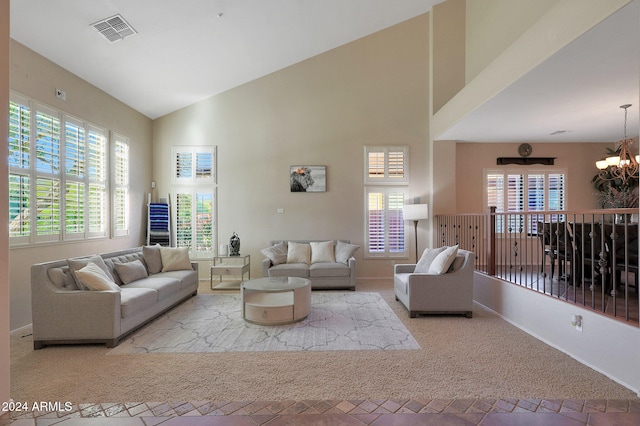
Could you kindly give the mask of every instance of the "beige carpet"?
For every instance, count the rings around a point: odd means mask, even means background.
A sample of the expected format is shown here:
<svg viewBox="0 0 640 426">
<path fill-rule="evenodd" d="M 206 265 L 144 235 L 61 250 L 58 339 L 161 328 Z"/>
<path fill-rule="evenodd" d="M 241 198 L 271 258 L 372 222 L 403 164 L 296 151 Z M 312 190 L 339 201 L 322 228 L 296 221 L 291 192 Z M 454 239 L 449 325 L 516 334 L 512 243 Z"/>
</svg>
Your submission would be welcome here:
<svg viewBox="0 0 640 426">
<path fill-rule="evenodd" d="M 49 347 L 33 352 L 31 337 L 12 336 L 11 397 L 18 401 L 71 401 L 75 403 L 149 401 L 243 400 L 299 400 L 424 398 L 521 398 L 596 399 L 636 399 L 634 393 L 476 306 L 472 320 L 461 317 L 420 317 L 410 320 L 404 307 L 394 299 L 390 282 L 359 283 L 358 291 L 379 292 L 423 349 L 400 351 L 251 352 L 106 356 L 109 349 L 102 346 Z M 209 292 L 207 282 L 201 285 L 202 292 Z"/>
</svg>

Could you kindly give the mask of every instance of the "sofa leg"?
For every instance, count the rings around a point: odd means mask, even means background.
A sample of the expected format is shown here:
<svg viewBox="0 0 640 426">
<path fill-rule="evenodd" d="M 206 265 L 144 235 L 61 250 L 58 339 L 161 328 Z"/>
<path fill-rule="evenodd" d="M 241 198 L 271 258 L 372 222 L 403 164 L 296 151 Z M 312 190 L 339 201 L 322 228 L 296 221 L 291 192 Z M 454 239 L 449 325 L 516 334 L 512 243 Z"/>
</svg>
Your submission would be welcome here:
<svg viewBox="0 0 640 426">
<path fill-rule="evenodd" d="M 472 311 L 468 311 L 465 313 L 465 317 L 468 318 L 472 318 L 473 314 Z"/>
<path fill-rule="evenodd" d="M 415 318 L 417 317 L 417 313 L 412 311 L 409 312 L 409 317 L 411 318 Z"/>
<path fill-rule="evenodd" d="M 109 348 L 113 348 L 117 346 L 119 342 L 119 339 L 110 339 L 105 342 L 106 347 Z"/>
<path fill-rule="evenodd" d="M 34 341 L 33 344 L 34 350 L 39 350 L 43 348 L 45 346 L 42 341 Z"/>
</svg>

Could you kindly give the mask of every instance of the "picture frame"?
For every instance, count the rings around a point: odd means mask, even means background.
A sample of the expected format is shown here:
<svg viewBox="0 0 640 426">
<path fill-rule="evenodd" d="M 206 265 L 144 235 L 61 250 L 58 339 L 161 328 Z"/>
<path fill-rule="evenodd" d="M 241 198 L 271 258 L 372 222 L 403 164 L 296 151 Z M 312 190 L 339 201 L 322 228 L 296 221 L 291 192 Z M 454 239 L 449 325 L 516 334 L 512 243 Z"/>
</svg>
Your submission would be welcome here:
<svg viewBox="0 0 640 426">
<path fill-rule="evenodd" d="M 327 177 L 326 166 L 293 165 L 294 166 L 290 166 L 290 192 L 326 192 L 327 188 L 327 184 L 326 177 Z"/>
</svg>

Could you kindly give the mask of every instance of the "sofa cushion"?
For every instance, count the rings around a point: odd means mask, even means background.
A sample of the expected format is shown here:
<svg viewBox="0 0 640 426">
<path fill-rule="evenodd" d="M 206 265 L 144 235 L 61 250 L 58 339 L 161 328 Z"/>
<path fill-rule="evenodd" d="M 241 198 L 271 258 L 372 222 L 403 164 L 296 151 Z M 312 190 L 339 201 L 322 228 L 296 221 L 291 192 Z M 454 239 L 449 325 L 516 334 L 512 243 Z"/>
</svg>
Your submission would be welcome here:
<svg viewBox="0 0 640 426">
<path fill-rule="evenodd" d="M 286 263 L 287 259 L 287 254 L 288 250 L 287 246 L 284 242 L 280 242 L 275 244 L 270 247 L 260 250 L 263 255 L 271 260 L 272 265 L 276 265 Z"/>
<path fill-rule="evenodd" d="M 444 246 L 439 248 L 428 248 L 424 250 L 422 255 L 415 267 L 414 272 L 417 273 L 428 273 L 431 265 L 438 255 L 444 251 L 448 247 Z"/>
<path fill-rule="evenodd" d="M 309 268 L 309 277 L 349 277 L 350 273 L 350 268 L 346 265 L 342 263 L 330 262 L 324 262 L 322 263 L 318 263 L 312 264 Z"/>
<path fill-rule="evenodd" d="M 172 247 L 160 247 L 160 251 L 162 260 L 162 272 L 165 272 L 179 270 L 192 270 L 192 268 L 187 247 L 174 248 Z"/>
<path fill-rule="evenodd" d="M 307 243 L 299 243 L 290 241 L 288 244 L 287 260 L 287 264 L 291 264 L 300 263 L 309 264 L 310 260 L 311 246 Z"/>
<path fill-rule="evenodd" d="M 137 280 L 144 278 L 148 276 L 147 270 L 143 263 L 139 260 L 134 261 L 125 263 L 114 263 L 114 268 L 116 272 L 123 284 L 128 284 Z"/>
<path fill-rule="evenodd" d="M 150 288 L 134 288 L 126 286 L 121 288 L 121 317 L 124 318 L 137 314 L 149 307 L 154 305 L 158 300 L 158 292 Z"/>
<path fill-rule="evenodd" d="M 429 271 L 430 274 L 435 274 L 440 275 L 446 273 L 453 262 L 457 255 L 458 249 L 458 245 L 454 246 L 448 247 L 443 251 L 439 254 L 435 258 L 430 266 Z"/>
<path fill-rule="evenodd" d="M 309 266 L 304 263 L 297 263 L 291 264 L 290 263 L 273 266 L 269 268 L 268 273 L 270 277 L 294 277 L 309 278 Z"/>
<path fill-rule="evenodd" d="M 83 258 L 79 258 L 67 259 L 67 263 L 76 283 L 79 289 L 88 289 L 79 280 L 76 275 L 76 271 L 81 269 L 86 266 L 90 262 L 92 262 L 102 269 L 107 275 L 107 276 L 113 280 L 113 278 L 108 269 L 104 261 L 101 256 L 97 255 L 92 255 L 94 256 Z"/>
<path fill-rule="evenodd" d="M 120 291 L 120 287 L 114 282 L 110 276 L 103 270 L 93 262 L 89 262 L 87 265 L 75 272 L 77 278 L 86 289 L 97 291 L 106 291 L 111 290 Z"/>
<path fill-rule="evenodd" d="M 349 260 L 357 250 L 360 246 L 340 241 L 337 241 L 335 249 L 335 254 L 336 262 L 344 263 L 347 264 Z"/>
<path fill-rule="evenodd" d="M 180 280 L 173 278 L 152 276 L 150 277 L 135 281 L 122 287 L 125 288 L 145 288 L 157 291 L 157 300 L 162 300 L 175 292 L 180 290 L 181 286 Z"/>
<path fill-rule="evenodd" d="M 181 285 L 181 289 L 198 282 L 198 272 L 194 270 L 177 270 L 179 271 L 160 272 L 162 273 L 152 275 L 152 278 L 169 278 L 179 280 Z"/>
<path fill-rule="evenodd" d="M 335 243 L 332 241 L 327 241 L 323 242 L 310 242 L 311 252 L 311 264 L 327 262 L 335 263 L 335 258 L 334 249 Z"/>
<path fill-rule="evenodd" d="M 147 268 L 149 274 L 153 274 L 161 272 L 162 268 L 162 260 L 160 250 L 161 245 L 157 244 L 153 246 L 143 246 L 143 254 L 144 258 Z"/>
<path fill-rule="evenodd" d="M 47 274 L 52 283 L 57 287 L 62 289 L 69 290 L 78 290 L 80 289 L 77 285 L 68 267 L 58 267 L 56 268 L 48 268 Z"/>
</svg>

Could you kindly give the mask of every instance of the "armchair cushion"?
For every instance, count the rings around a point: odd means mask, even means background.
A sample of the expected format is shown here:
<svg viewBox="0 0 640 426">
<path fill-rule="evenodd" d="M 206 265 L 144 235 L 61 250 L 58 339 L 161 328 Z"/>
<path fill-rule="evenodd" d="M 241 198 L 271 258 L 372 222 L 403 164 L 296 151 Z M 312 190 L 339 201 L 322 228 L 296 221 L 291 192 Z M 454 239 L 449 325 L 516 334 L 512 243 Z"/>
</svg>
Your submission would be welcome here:
<svg viewBox="0 0 640 426">
<path fill-rule="evenodd" d="M 445 274 L 449 269 L 451 265 L 456 257 L 458 250 L 458 245 L 454 246 L 448 247 L 443 251 L 435 257 L 429 268 L 429 273 L 439 275 Z"/>
<path fill-rule="evenodd" d="M 428 273 L 431 265 L 438 255 L 444 251 L 448 247 L 443 247 L 433 249 L 429 248 L 425 249 L 420 259 L 416 265 L 414 272 L 419 273 Z"/>
</svg>

